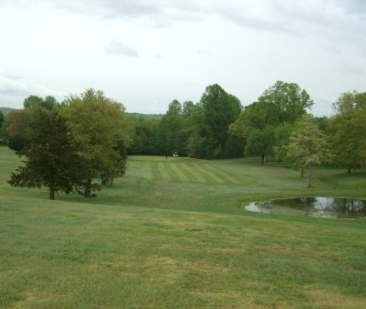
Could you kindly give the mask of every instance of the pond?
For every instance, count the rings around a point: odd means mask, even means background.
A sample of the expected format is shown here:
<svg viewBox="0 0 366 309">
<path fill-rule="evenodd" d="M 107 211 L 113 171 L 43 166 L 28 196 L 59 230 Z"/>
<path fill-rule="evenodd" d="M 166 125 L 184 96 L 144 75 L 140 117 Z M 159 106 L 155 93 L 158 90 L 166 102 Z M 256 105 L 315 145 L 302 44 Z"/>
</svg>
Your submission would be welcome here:
<svg viewBox="0 0 366 309">
<path fill-rule="evenodd" d="M 250 211 L 274 214 L 303 215 L 307 216 L 327 218 L 357 218 L 366 217 L 366 201 L 357 199 L 349 198 L 318 197 L 303 197 L 301 198 L 281 199 L 262 202 L 253 202 L 246 206 L 246 210 Z"/>
</svg>

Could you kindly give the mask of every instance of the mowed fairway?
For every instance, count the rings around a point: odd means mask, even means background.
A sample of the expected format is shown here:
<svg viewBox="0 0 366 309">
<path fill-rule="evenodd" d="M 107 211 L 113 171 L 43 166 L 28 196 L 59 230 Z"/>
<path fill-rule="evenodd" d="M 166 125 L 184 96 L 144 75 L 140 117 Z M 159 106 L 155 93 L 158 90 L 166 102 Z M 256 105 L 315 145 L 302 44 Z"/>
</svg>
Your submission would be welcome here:
<svg viewBox="0 0 366 309">
<path fill-rule="evenodd" d="M 85 199 L 76 195 L 56 195 L 56 201 L 48 201 L 47 189 L 32 189 L 12 188 L 6 182 L 21 160 L 4 146 L 0 149 L 0 308 L 213 308 L 366 308 L 366 219 L 326 219 L 262 214 L 246 212 L 243 207 L 250 201 L 279 197 L 313 195 L 355 197 L 366 198 L 366 175 L 363 171 L 349 175 L 344 170 L 326 167 L 316 167 L 313 188 L 305 188 L 306 180 L 299 177 L 299 172 L 273 162 L 260 167 L 258 158 L 211 161 L 172 157 L 152 157 L 134 156 L 129 158 L 127 174 L 99 192 L 97 199 Z"/>
</svg>

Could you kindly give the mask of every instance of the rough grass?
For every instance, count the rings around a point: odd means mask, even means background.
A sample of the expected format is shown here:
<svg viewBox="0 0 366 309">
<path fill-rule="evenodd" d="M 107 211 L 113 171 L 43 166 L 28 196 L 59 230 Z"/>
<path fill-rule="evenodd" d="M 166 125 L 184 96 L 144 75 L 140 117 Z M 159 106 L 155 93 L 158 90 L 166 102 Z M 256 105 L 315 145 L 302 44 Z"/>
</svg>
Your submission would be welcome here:
<svg viewBox="0 0 366 309">
<path fill-rule="evenodd" d="M 345 170 L 323 167 L 316 168 L 314 186 L 310 189 L 305 188 L 306 180 L 300 178 L 298 172 L 275 163 L 259 166 L 258 159 L 247 159 L 212 161 L 202 161 L 160 157 L 133 157 L 129 159 L 128 173 L 124 178 L 116 180 L 113 187 L 103 188 L 96 199 L 87 200 L 75 195 L 58 195 L 56 201 L 48 201 L 47 190 L 12 188 L 5 182 L 20 161 L 12 152 L 0 147 L 0 308 L 286 308 L 366 308 L 366 220 L 344 219 L 326 219 L 262 214 L 245 212 L 242 206 L 248 201 L 285 196 L 298 196 L 311 194 L 365 197 L 366 178 L 364 173 L 348 175 Z"/>
</svg>

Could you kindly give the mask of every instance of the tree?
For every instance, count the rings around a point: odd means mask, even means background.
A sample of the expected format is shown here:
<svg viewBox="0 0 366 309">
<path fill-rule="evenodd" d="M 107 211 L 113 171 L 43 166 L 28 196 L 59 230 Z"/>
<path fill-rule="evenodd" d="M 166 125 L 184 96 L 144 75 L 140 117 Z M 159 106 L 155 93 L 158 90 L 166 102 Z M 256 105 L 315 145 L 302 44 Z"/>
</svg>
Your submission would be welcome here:
<svg viewBox="0 0 366 309">
<path fill-rule="evenodd" d="M 273 127 L 269 127 L 263 131 L 256 129 L 251 132 L 248 138 L 247 143 L 245 149 L 245 155 L 261 155 L 261 164 L 265 164 L 264 163 L 267 156 L 273 154 L 274 135 L 274 131 Z"/>
<path fill-rule="evenodd" d="M 297 124 L 297 128 L 290 137 L 290 142 L 286 148 L 287 156 L 292 162 L 294 166 L 302 168 L 308 166 L 309 173 L 308 174 L 308 182 L 307 186 L 311 188 L 312 176 L 312 168 L 314 164 L 320 164 L 326 161 L 329 157 L 328 146 L 325 135 L 314 122 L 312 114 L 305 114 Z"/>
<path fill-rule="evenodd" d="M 271 125 L 276 126 L 286 121 L 292 125 L 306 113 L 306 109 L 310 108 L 314 103 L 307 92 L 299 87 L 296 83 L 286 83 L 278 80 L 274 85 L 268 88 L 258 99 L 258 107 L 264 109 L 266 113 L 266 125 Z"/>
<path fill-rule="evenodd" d="M 163 154 L 163 152 L 160 148 L 159 137 L 159 127 L 160 119 L 137 118 L 134 116 L 128 116 L 128 120 L 130 121 L 133 128 L 132 137 L 133 142 L 131 146 L 128 151 L 129 154 L 150 155 L 154 155 Z"/>
<path fill-rule="evenodd" d="M 182 112 L 182 116 L 186 119 L 190 117 L 194 111 L 195 106 L 193 102 L 191 101 L 186 101 L 183 103 Z"/>
<path fill-rule="evenodd" d="M 5 119 L 4 116 L 5 115 L 1 112 L 3 111 L 0 111 L 0 129 L 1 129 Z"/>
<path fill-rule="evenodd" d="M 229 126 L 229 133 L 233 136 L 241 138 L 245 141 L 249 136 L 252 131 L 256 129 L 260 130 L 264 130 L 266 126 L 266 114 L 264 109 L 258 108 L 258 104 L 254 103 L 245 107 L 243 111 L 239 115 L 237 119 Z"/>
<path fill-rule="evenodd" d="M 37 107 L 41 107 L 47 110 L 53 110 L 58 104 L 57 100 L 52 96 L 48 96 L 44 99 L 35 95 L 31 95 L 24 99 L 23 103 L 24 109 L 31 109 Z"/>
<path fill-rule="evenodd" d="M 174 100 L 169 104 L 168 111 L 167 110 L 166 115 L 173 116 L 181 116 L 182 112 L 182 107 L 179 101 L 178 100 Z"/>
<path fill-rule="evenodd" d="M 184 128 L 184 119 L 182 115 L 182 111 L 181 104 L 177 100 L 173 100 L 169 105 L 168 111 L 162 118 L 159 123 L 159 131 L 160 147 L 163 151 L 164 155 L 170 154 L 173 152 L 177 152 L 181 154 L 185 153 L 185 141 L 182 137 L 181 133 Z"/>
<path fill-rule="evenodd" d="M 286 161 L 286 148 L 289 143 L 291 135 L 295 129 L 295 126 L 286 122 L 285 122 L 275 128 L 274 132 L 275 146 L 273 147 L 275 155 L 276 155 L 277 159 L 281 160 Z"/>
<path fill-rule="evenodd" d="M 347 167 L 349 174 L 352 168 L 354 171 L 362 166 L 365 166 L 366 160 L 366 139 L 365 135 L 366 111 L 356 110 L 352 114 L 344 115 L 339 115 L 331 118 L 329 122 L 329 132 L 330 148 L 332 155 L 331 163 L 336 166 Z"/>
<path fill-rule="evenodd" d="M 5 132 L 4 127 L 5 118 L 1 110 L 0 112 L 0 143 L 4 143 L 5 142 L 4 135 Z"/>
<path fill-rule="evenodd" d="M 66 120 L 56 113 L 51 115 L 43 111 L 39 111 L 37 120 L 29 125 L 33 128 L 33 133 L 26 142 L 24 147 L 18 154 L 27 158 L 24 162 L 25 166 L 18 167 L 16 173 L 12 173 L 11 178 L 8 182 L 13 186 L 27 187 L 29 188 L 36 187 L 40 188 L 43 186 L 49 188 L 49 198 L 54 201 L 56 192 L 63 192 L 68 193 L 79 190 L 83 180 L 84 162 L 80 156 L 78 146 L 70 129 L 66 124 Z"/>
<path fill-rule="evenodd" d="M 86 163 L 84 190 L 84 197 L 90 197 L 92 191 L 99 190 L 101 186 L 97 183 L 93 183 L 93 179 L 98 179 L 103 175 L 110 173 L 116 166 L 121 164 L 121 155 L 116 144 L 121 143 L 127 148 L 131 145 L 130 129 L 126 127 L 126 119 L 124 113 L 125 109 L 122 104 L 105 96 L 103 92 L 92 89 L 88 89 L 80 95 L 69 95 L 64 101 L 64 106 L 59 109 L 60 114 L 66 118 L 79 144 L 80 152 Z"/>
<path fill-rule="evenodd" d="M 226 144 L 229 136 L 228 132 L 229 126 L 239 115 L 242 107 L 240 101 L 234 96 L 228 93 L 216 83 L 214 85 L 208 86 L 201 98 L 200 102 L 193 112 L 192 119 L 195 119 L 195 124 L 189 139 L 189 151 L 199 158 L 208 158 L 208 159 L 225 157 Z"/>
<path fill-rule="evenodd" d="M 245 107 L 236 120 L 229 126 L 229 131 L 232 136 L 238 137 L 243 139 L 245 144 L 251 133 L 255 130 L 265 131 L 269 127 L 275 128 L 285 123 L 292 125 L 306 113 L 306 109 L 310 108 L 314 104 L 307 92 L 294 83 L 286 83 L 278 80 L 275 84 L 264 91 L 257 101 Z M 258 132 L 255 133 L 256 138 L 259 137 Z"/>
<path fill-rule="evenodd" d="M 29 111 L 25 110 L 13 110 L 9 112 L 3 125 L 2 136 L 5 142 L 7 142 L 9 148 L 13 150 L 18 151 L 22 150 L 31 130 L 29 126 L 30 118 Z"/>
<path fill-rule="evenodd" d="M 364 133 L 366 116 L 366 93 L 357 93 L 355 90 L 352 94 L 351 92 L 342 93 L 338 99 L 333 105 L 333 110 L 337 113 L 329 119 L 328 124 L 329 139 L 332 158 L 331 162 L 336 166 L 347 167 L 349 174 L 352 168 L 355 172 L 358 167 L 365 166 L 366 160 L 366 137 Z"/>
</svg>

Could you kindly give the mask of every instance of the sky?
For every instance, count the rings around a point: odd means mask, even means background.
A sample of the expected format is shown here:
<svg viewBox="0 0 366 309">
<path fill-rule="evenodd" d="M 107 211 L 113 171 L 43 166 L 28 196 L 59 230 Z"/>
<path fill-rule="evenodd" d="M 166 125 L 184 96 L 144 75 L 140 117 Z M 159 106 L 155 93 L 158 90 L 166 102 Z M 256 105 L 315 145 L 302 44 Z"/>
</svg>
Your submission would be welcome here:
<svg viewBox="0 0 366 309">
<path fill-rule="evenodd" d="M 30 95 L 46 96 L 51 95 L 61 102 L 68 94 L 80 94 L 89 88 L 103 91 L 105 95 L 122 103 L 129 113 L 164 114 L 173 100 L 199 102 L 207 86 L 217 84 L 240 100 L 243 106 L 253 103 L 263 92 L 277 81 L 296 83 L 308 92 L 315 103 L 310 112 L 317 116 L 331 116 L 333 104 L 342 93 L 355 90 L 359 92 L 366 92 L 366 0 L 358 0 L 201 0 L 0 0 L 0 107 L 22 108 L 24 99 Z"/>
</svg>

